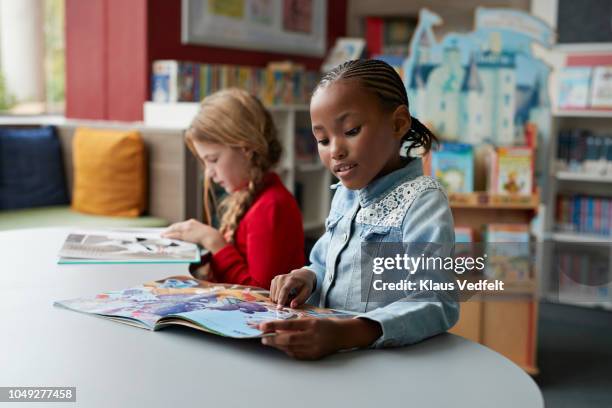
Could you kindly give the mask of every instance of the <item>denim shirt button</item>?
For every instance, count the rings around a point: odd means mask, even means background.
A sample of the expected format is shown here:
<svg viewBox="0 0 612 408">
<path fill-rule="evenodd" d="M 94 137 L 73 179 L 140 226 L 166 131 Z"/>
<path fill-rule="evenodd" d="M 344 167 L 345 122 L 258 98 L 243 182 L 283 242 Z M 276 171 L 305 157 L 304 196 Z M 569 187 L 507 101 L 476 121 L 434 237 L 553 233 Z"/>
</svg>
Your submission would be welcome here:
<svg viewBox="0 0 612 408">
<path fill-rule="evenodd" d="M 329 279 L 327 280 L 331 282 L 333 279 L 333 274 L 329 273 L 331 274 L 328 274 L 327 278 Z"/>
<path fill-rule="evenodd" d="M 343 240 L 345 244 L 347 242 L 349 237 L 348 233 L 345 232 L 343 235 Z"/>
</svg>

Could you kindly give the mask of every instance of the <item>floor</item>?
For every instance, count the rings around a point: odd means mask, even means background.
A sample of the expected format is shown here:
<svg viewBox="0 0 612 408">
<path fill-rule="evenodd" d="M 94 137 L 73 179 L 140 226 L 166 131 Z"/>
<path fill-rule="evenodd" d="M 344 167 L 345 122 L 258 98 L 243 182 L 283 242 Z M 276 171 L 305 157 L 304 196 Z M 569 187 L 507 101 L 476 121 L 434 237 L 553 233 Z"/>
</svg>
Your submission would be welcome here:
<svg viewBox="0 0 612 408">
<path fill-rule="evenodd" d="M 549 303 L 541 303 L 538 337 L 538 364 L 541 372 L 535 379 L 541 388 L 547 408 L 577 408 L 581 407 L 608 408 L 612 407 L 612 312 L 603 310 Z"/>
</svg>

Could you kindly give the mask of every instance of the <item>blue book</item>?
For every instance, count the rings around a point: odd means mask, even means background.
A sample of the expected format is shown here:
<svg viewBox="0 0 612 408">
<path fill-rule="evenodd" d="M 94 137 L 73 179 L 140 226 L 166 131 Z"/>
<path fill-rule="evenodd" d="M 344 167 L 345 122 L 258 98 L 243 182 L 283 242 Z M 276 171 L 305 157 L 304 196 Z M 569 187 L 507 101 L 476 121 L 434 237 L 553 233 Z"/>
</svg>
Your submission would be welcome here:
<svg viewBox="0 0 612 408">
<path fill-rule="evenodd" d="M 431 152 L 431 174 L 438 179 L 449 193 L 468 193 L 474 191 L 474 157 L 473 148 L 470 144 L 440 142 L 439 149 Z"/>
</svg>

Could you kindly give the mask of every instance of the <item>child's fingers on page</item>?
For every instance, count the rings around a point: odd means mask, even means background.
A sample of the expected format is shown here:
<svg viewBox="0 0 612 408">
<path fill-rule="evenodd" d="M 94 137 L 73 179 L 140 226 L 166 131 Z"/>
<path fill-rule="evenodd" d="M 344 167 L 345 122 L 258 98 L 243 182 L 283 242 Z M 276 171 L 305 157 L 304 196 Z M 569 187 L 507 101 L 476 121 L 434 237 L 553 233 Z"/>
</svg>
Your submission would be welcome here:
<svg viewBox="0 0 612 408">
<path fill-rule="evenodd" d="M 296 297 L 291 301 L 290 306 L 292 308 L 296 308 L 301 305 L 304 304 L 310 295 L 310 290 L 305 284 L 300 290 Z"/>
<path fill-rule="evenodd" d="M 278 287 L 281 281 L 281 280 L 280 276 L 276 276 L 272 279 L 270 289 L 270 293 L 269 297 L 272 302 L 276 302 L 277 298 Z"/>
<path fill-rule="evenodd" d="M 290 295 L 292 289 L 298 289 L 299 284 L 293 278 L 283 279 L 282 285 L 278 291 L 277 298 L 277 304 L 285 306 L 288 302 Z"/>
</svg>

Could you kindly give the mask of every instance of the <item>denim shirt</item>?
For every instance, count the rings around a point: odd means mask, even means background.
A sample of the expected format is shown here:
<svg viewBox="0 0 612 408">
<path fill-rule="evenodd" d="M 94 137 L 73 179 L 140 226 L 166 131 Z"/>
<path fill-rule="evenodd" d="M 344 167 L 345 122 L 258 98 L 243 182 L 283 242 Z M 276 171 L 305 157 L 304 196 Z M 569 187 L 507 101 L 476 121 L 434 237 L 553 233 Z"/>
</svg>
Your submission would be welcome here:
<svg viewBox="0 0 612 408">
<path fill-rule="evenodd" d="M 325 224 L 326 232 L 316 243 L 310 255 L 310 265 L 306 267 L 316 273 L 316 287 L 307 302 L 314 305 L 358 312 L 358 317 L 374 320 L 381 325 L 383 334 L 372 346 L 378 348 L 412 344 L 447 330 L 455 324 L 459 315 L 459 305 L 451 298 L 434 293 L 412 293 L 408 296 L 418 298 L 418 302 L 407 299 L 388 302 L 374 301 L 362 298 L 362 275 L 360 259 L 362 242 L 394 242 L 399 243 L 420 242 L 440 244 L 451 251 L 454 245 L 454 224 L 446 195 L 438 181 L 422 174 L 422 161 L 415 158 L 404 167 L 377 179 L 361 190 L 349 190 L 339 183 L 330 187 L 336 189 L 329 214 Z M 372 271 L 364 271 L 371 279 Z"/>
</svg>

